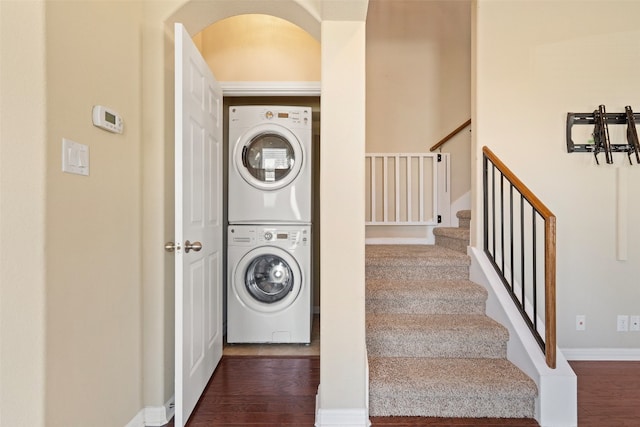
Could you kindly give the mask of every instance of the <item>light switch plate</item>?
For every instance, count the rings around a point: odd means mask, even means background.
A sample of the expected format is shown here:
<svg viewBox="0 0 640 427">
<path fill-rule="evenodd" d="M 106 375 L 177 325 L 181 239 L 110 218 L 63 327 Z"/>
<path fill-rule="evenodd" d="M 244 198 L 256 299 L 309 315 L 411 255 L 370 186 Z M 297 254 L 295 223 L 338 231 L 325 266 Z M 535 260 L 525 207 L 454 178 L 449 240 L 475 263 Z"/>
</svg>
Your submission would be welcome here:
<svg viewBox="0 0 640 427">
<path fill-rule="evenodd" d="M 62 171 L 64 172 L 86 176 L 89 176 L 89 148 L 87 145 L 81 144 L 65 138 L 62 139 Z"/>
</svg>

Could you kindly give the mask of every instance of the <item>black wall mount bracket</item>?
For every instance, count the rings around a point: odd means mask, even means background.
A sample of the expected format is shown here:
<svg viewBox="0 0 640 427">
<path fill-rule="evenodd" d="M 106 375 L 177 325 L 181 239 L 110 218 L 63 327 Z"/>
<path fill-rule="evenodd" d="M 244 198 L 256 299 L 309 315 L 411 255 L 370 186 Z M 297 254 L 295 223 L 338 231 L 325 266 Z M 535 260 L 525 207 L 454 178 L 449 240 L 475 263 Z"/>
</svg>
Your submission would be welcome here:
<svg viewBox="0 0 640 427">
<path fill-rule="evenodd" d="M 612 153 L 617 152 L 627 153 L 630 163 L 632 164 L 632 156 L 636 158 L 636 163 L 640 164 L 640 146 L 636 124 L 636 119 L 640 124 L 640 113 L 634 113 L 630 106 L 625 107 L 625 113 L 607 113 L 604 105 L 600 105 L 597 110 L 591 113 L 567 113 L 566 131 L 567 153 L 580 152 L 593 153 L 597 164 L 599 164 L 598 155 L 602 151 L 605 155 L 606 163 L 610 164 L 613 163 Z M 576 144 L 573 140 L 572 131 L 573 125 L 588 125 L 595 126 L 592 135 L 594 138 L 587 143 L 582 143 Z M 609 139 L 608 125 L 627 125 L 627 141 L 623 143 L 619 142 L 611 143 Z"/>
</svg>

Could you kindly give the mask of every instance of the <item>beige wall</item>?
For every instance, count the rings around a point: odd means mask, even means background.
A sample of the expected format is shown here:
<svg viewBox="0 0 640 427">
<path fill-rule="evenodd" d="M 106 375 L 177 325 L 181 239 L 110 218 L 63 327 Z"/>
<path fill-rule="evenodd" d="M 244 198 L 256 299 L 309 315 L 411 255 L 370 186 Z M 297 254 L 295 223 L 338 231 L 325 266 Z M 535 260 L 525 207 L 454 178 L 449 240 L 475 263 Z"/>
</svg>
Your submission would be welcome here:
<svg viewBox="0 0 640 427">
<path fill-rule="evenodd" d="M 45 184 L 46 180 L 45 157 L 46 144 L 45 7 L 42 1 L 20 2 L 1 1 L 0 6 L 0 425 L 41 427 L 45 425 L 45 256 Z"/>
<path fill-rule="evenodd" d="M 201 2 L 123 2 L 109 0 L 92 2 L 1 2 L 2 25 L 2 183 L 1 228 L 2 270 L 1 419 L 3 425 L 55 426 L 60 425 L 124 426 L 145 406 L 162 406 L 173 392 L 173 332 L 172 259 L 162 251 L 162 242 L 171 239 L 172 120 L 172 50 L 171 21 L 180 17 L 195 34 L 209 23 L 246 11 L 275 14 L 298 24 L 312 35 L 319 35 L 321 8 L 332 19 L 347 19 L 343 22 L 326 22 L 323 40 L 327 77 L 322 92 L 328 108 L 336 112 L 348 105 L 350 115 L 334 115 L 325 129 L 329 138 L 325 155 L 349 161 L 339 137 L 350 135 L 347 152 L 359 159 L 364 151 L 364 17 L 367 1 L 339 2 L 322 8 L 319 2 L 220 2 L 217 9 Z M 321 405 L 328 410 L 348 407 L 364 410 L 366 394 L 364 328 L 363 209 L 342 210 L 343 202 L 362 189 L 362 179 L 345 173 L 341 181 L 327 169 L 321 172 L 331 204 L 327 204 L 322 225 L 330 237 L 343 232 L 346 224 L 356 234 L 349 242 L 329 237 L 323 250 L 333 254 L 321 267 L 340 289 L 324 298 L 323 343 Z M 60 173 L 60 145 L 62 136 L 91 146 L 91 176 L 83 177 Z M 125 118 L 125 134 L 116 136 L 92 127 L 89 112 L 95 102 L 115 107 Z M 343 265 L 354 253 L 362 268 Z M 332 279 L 332 272 L 350 269 L 350 274 Z"/>
<path fill-rule="evenodd" d="M 1 265 L 2 337 L 0 395 L 0 425 L 14 426 L 125 425 L 141 408 L 140 198 L 140 50 L 139 33 L 142 2 L 0 2 L 2 25 L 2 146 Z M 61 173 L 61 139 L 65 137 L 90 146 L 91 172 L 89 178 Z M 91 107 L 98 102 L 117 109 L 125 117 L 125 134 L 111 135 L 91 126 Z"/>
<path fill-rule="evenodd" d="M 141 408 L 142 362 L 141 291 L 141 104 L 140 100 L 141 48 L 139 33 L 142 3 L 111 1 L 81 2 L 56 1 L 47 3 L 46 12 L 47 70 L 47 201 L 46 205 L 47 317 L 47 426 L 85 425 L 100 426 L 125 425 Z M 90 146 L 90 175 L 85 177 L 63 173 L 60 165 L 62 137 Z M 124 118 L 125 126 L 122 136 L 93 127 L 91 120 L 92 105 L 106 105 L 118 111 Z"/>
<path fill-rule="evenodd" d="M 567 112 L 591 112 L 600 104 L 605 104 L 609 112 L 622 112 L 627 104 L 639 111 L 638 96 L 640 85 L 636 72 L 640 67 L 637 41 L 640 37 L 637 20 L 640 15 L 640 3 L 623 1 L 562 2 L 478 0 L 476 54 L 477 59 L 474 128 L 476 161 L 480 163 L 482 146 L 487 145 L 540 197 L 557 216 L 557 237 L 558 335 L 560 348 L 640 348 L 638 332 L 616 333 L 616 314 L 637 314 L 640 310 L 640 244 L 640 223 L 635 219 L 640 205 L 640 194 L 636 185 L 640 180 L 640 166 L 629 166 L 625 155 L 614 154 L 615 164 L 596 166 L 592 154 L 566 152 L 565 125 Z M 628 173 L 629 187 L 624 195 L 628 200 L 628 210 L 621 213 L 627 222 L 628 261 L 616 260 L 616 190 L 616 175 L 619 168 Z M 480 212 L 481 168 L 477 162 L 474 176 L 475 212 Z M 578 313 L 587 315 L 586 332 L 575 332 L 575 317 Z M 624 137 L 624 128 L 611 126 L 619 141 Z M 475 227 L 475 242 L 482 242 L 479 227 Z"/>
<path fill-rule="evenodd" d="M 428 152 L 430 147 L 470 118 L 471 98 L 471 1 L 455 1 L 371 0 L 367 20 L 367 118 L 367 152 Z M 451 201 L 455 202 L 470 191 L 470 135 L 468 129 L 460 133 L 443 147 L 442 152 L 451 153 Z M 367 230 L 367 237 L 424 237 L 424 229 L 403 230 L 394 227 L 390 229 L 377 226 Z"/>
<path fill-rule="evenodd" d="M 290 22 L 274 16 L 253 14 L 234 16 L 214 23 L 193 37 L 215 77 L 220 81 L 320 81 L 320 43 L 308 33 Z"/>
</svg>

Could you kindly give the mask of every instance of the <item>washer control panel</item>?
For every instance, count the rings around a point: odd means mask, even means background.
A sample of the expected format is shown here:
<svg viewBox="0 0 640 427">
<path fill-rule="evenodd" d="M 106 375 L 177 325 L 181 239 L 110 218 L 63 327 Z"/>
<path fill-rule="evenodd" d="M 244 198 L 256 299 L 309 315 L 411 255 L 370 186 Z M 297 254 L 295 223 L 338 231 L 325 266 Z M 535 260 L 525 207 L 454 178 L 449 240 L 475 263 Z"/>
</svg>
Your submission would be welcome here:
<svg viewBox="0 0 640 427">
<path fill-rule="evenodd" d="M 298 246 L 305 246 L 309 245 L 311 232 L 309 226 L 300 227 L 292 226 L 262 226 L 230 225 L 228 231 L 228 244 L 234 246 L 258 246 L 267 244 L 287 248 L 294 248 Z"/>
</svg>

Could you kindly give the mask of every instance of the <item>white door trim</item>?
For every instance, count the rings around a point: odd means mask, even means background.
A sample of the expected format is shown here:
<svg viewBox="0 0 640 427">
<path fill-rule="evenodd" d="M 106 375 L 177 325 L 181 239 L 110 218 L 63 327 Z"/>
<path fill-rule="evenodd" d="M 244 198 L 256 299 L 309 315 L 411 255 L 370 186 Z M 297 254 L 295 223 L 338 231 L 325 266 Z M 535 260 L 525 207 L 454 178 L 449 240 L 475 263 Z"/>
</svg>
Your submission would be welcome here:
<svg viewBox="0 0 640 427">
<path fill-rule="evenodd" d="M 224 82 L 220 82 L 223 92 L 223 96 L 234 96 L 238 97 L 245 96 L 320 96 L 321 92 L 321 82 L 273 81 L 228 81 Z"/>
</svg>

